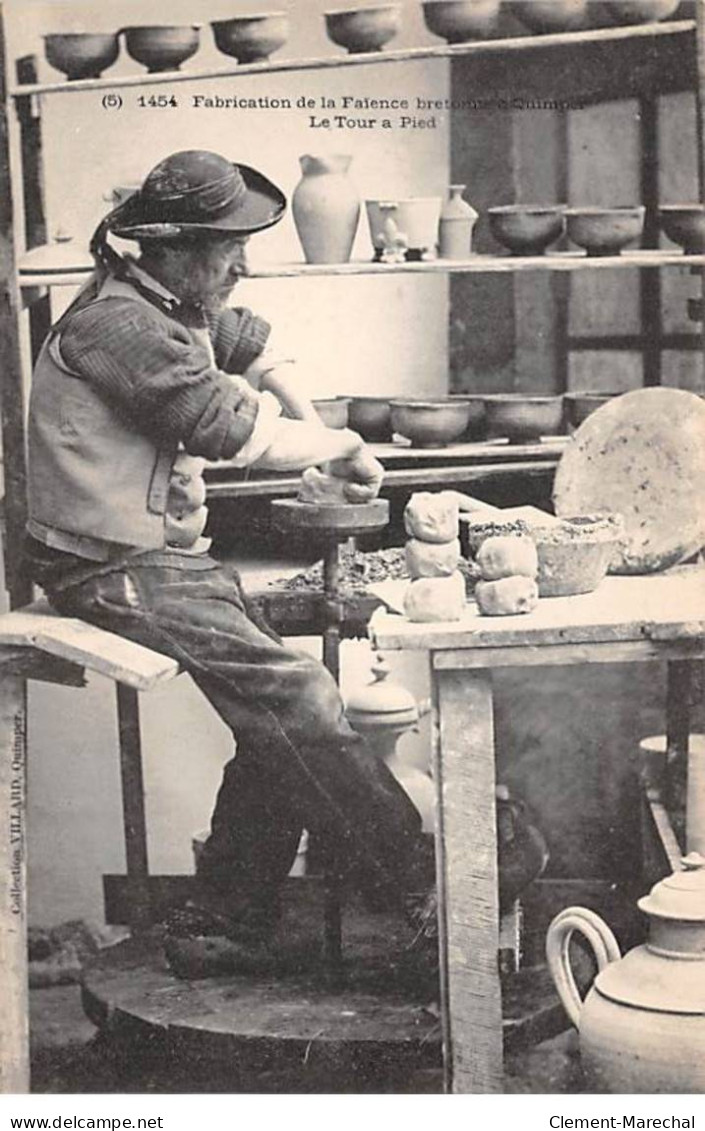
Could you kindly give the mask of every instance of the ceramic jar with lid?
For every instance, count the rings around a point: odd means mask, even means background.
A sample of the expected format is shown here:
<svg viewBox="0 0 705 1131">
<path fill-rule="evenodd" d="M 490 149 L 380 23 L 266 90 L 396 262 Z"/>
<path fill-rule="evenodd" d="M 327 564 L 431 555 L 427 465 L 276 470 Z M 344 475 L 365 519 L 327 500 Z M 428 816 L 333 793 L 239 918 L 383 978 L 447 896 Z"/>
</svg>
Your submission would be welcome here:
<svg viewBox="0 0 705 1131">
<path fill-rule="evenodd" d="M 649 919 L 648 941 L 622 957 L 612 931 L 595 912 L 575 906 L 560 913 L 551 923 L 547 937 L 547 959 L 556 987 L 569 1017 L 579 1031 L 581 1055 L 587 1080 L 594 1090 L 616 1093 L 705 1093 L 705 857 L 693 851 L 682 860 L 683 868 L 655 885 L 637 904 Z M 569 961 L 569 941 L 575 930 L 584 936 L 592 948 L 599 968 L 596 979 L 584 1002 L 580 1000 Z"/>
<path fill-rule="evenodd" d="M 372 669 L 373 681 L 350 694 L 346 702 L 346 716 L 351 726 L 365 737 L 375 754 L 383 760 L 407 793 L 421 815 L 425 832 L 433 832 L 435 820 L 435 794 L 431 777 L 399 754 L 397 744 L 402 735 L 415 729 L 420 719 L 431 708 L 429 703 L 418 704 L 413 695 L 401 685 L 389 679 L 390 667 L 381 654 L 375 653 Z"/>
</svg>

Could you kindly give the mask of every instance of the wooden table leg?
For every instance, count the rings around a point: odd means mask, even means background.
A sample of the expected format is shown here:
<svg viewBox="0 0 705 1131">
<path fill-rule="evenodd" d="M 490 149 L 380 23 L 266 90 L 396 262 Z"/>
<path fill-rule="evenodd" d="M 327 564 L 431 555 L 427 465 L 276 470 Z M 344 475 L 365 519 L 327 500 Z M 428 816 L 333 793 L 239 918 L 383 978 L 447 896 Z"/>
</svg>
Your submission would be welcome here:
<svg viewBox="0 0 705 1131">
<path fill-rule="evenodd" d="M 2 1094 L 27 1093 L 29 1089 L 27 947 L 26 922 L 26 847 L 25 834 L 26 812 L 26 681 L 16 676 L 4 675 L 0 679 L 0 764 L 1 828 L 0 872 L 2 879 L 2 903 L 0 911 L 0 998 L 2 1017 L 0 1024 L 0 1090 Z"/>
<path fill-rule="evenodd" d="M 437 795 L 437 845 L 442 1009 L 446 1089 L 458 1093 L 489 1093 L 502 1091 L 502 1018 L 498 955 L 499 927 L 493 711 L 491 676 L 487 671 L 433 671 L 435 721 L 434 734 L 434 766 Z"/>
</svg>

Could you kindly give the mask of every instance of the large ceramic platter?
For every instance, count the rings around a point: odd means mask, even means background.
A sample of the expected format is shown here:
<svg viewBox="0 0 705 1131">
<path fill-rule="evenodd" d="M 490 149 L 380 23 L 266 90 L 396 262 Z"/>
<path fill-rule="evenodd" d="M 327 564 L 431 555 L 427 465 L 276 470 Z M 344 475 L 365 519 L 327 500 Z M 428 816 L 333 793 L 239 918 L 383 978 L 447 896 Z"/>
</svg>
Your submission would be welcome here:
<svg viewBox="0 0 705 1131">
<path fill-rule="evenodd" d="M 697 552 L 705 543 L 705 401 L 691 392 L 667 388 L 650 388 L 627 393 L 600 407 L 575 431 L 561 458 L 554 481 L 554 501 L 556 513 L 563 516 L 607 511 L 624 515 L 626 537 L 619 557 L 610 572 L 640 574 L 665 569 Z"/>
</svg>

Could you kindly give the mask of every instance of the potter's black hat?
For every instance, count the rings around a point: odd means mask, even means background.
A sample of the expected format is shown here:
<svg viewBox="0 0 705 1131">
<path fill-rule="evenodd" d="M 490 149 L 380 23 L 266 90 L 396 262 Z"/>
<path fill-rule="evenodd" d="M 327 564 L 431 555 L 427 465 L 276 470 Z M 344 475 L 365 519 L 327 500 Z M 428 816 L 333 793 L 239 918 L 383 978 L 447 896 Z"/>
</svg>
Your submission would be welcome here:
<svg viewBox="0 0 705 1131">
<path fill-rule="evenodd" d="M 139 240 L 152 239 L 168 240 L 186 235 L 247 235 L 273 226 L 281 219 L 286 207 L 286 198 L 279 188 L 254 169 L 242 164 L 234 164 L 217 154 L 208 151 L 186 150 L 168 156 L 149 173 L 140 189 L 110 213 L 100 226 L 104 233 L 111 232 L 122 238 Z"/>
</svg>

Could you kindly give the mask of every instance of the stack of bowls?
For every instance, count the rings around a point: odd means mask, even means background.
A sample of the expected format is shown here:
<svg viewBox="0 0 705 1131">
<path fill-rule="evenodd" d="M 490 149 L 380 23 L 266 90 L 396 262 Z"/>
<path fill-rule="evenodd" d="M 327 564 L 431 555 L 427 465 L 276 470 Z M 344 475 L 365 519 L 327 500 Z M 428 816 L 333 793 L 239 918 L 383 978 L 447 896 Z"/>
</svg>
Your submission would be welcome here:
<svg viewBox="0 0 705 1131">
<path fill-rule="evenodd" d="M 543 436 L 555 435 L 562 431 L 564 411 L 563 397 L 559 395 L 529 395 L 512 393 L 489 395 L 485 399 L 485 406 L 489 435 L 496 437 L 506 437 L 510 443 L 529 443 L 536 442 Z"/>
<path fill-rule="evenodd" d="M 228 19 L 211 22 L 215 42 L 219 51 L 237 59 L 238 63 L 245 64 L 265 61 L 273 53 L 286 43 L 289 33 L 289 19 L 287 13 L 282 11 L 239 16 Z"/>
<path fill-rule="evenodd" d="M 382 50 L 385 44 L 395 36 L 400 28 L 401 6 L 397 4 L 376 5 L 350 9 L 334 10 L 324 13 L 327 33 L 332 42 L 345 48 L 350 53 L 365 53 Z"/>
<path fill-rule="evenodd" d="M 640 205 L 606 208 L 594 207 L 570 208 L 565 211 L 567 234 L 572 241 L 586 250 L 589 256 L 605 256 L 618 255 L 625 248 L 639 239 L 644 229 L 645 207 Z"/>
<path fill-rule="evenodd" d="M 427 0 L 422 5 L 425 24 L 429 31 L 443 38 L 450 44 L 465 42 L 470 40 L 489 38 L 493 36 L 497 29 L 500 7 L 500 0 Z"/>
<path fill-rule="evenodd" d="M 181 64 L 197 52 L 199 45 L 201 24 L 191 24 L 186 26 L 166 25 L 134 26 L 123 28 L 127 53 L 138 62 L 146 66 L 148 73 L 156 73 L 173 70 L 179 70 Z"/>
<path fill-rule="evenodd" d="M 470 417 L 470 405 L 460 397 L 422 400 L 408 398 L 391 400 L 391 418 L 393 431 L 410 440 L 414 446 L 425 448 L 443 446 L 460 441 L 467 429 Z"/>
<path fill-rule="evenodd" d="M 390 442 L 392 438 L 391 410 L 389 397 L 357 395 L 349 397 L 348 418 L 348 426 L 369 442 Z"/>
<path fill-rule="evenodd" d="M 348 427 L 349 407 L 349 399 L 344 397 L 314 399 L 312 404 L 324 424 L 329 428 L 342 429 Z"/>
<path fill-rule="evenodd" d="M 118 33 L 77 33 L 50 34 L 43 36 L 45 56 L 50 65 L 64 74 L 69 81 L 99 78 L 102 72 L 117 60 L 119 52 L 119 44 Z"/>
<path fill-rule="evenodd" d="M 532 256 L 541 255 L 549 245 L 557 241 L 564 233 L 564 205 L 539 205 L 515 204 L 511 205 L 492 207 L 488 210 L 490 229 L 495 239 L 517 256 Z"/>
</svg>

